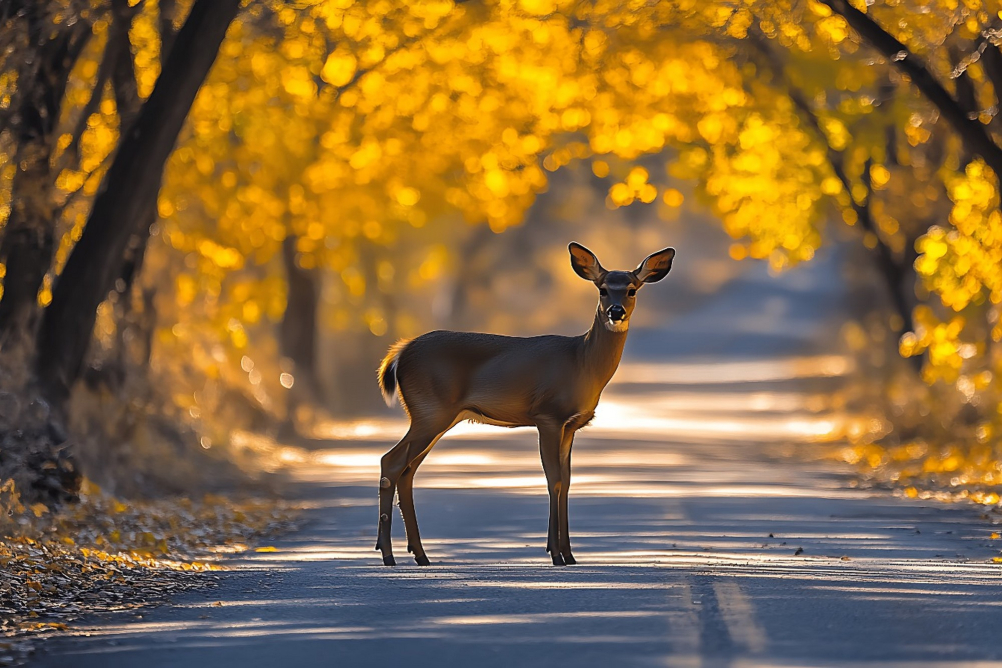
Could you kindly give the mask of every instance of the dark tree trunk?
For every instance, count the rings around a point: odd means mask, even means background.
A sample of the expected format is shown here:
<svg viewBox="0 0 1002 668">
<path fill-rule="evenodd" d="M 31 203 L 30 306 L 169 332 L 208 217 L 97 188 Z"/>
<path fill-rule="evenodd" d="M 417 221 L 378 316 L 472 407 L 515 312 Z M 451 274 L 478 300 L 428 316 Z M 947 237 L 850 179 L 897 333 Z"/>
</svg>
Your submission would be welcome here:
<svg viewBox="0 0 1002 668">
<path fill-rule="evenodd" d="M 174 27 L 174 21 L 177 11 L 176 0 L 160 0 L 158 4 L 159 14 L 159 30 L 161 41 L 161 60 L 165 60 L 168 56 L 173 47 L 176 36 L 176 31 Z"/>
<path fill-rule="evenodd" d="M 172 150 L 195 97 L 215 59 L 228 27 L 238 11 L 240 0 L 196 0 L 152 92 L 126 135 L 122 138 L 115 158 L 96 197 L 83 234 L 71 253 L 66 266 L 56 283 L 51 304 L 44 312 L 38 336 L 36 372 L 44 392 L 58 406 L 63 406 L 70 388 L 80 376 L 96 318 L 96 309 L 112 288 L 122 268 L 122 259 L 133 235 L 149 234 L 142 226 L 148 224 L 147 213 L 158 195 L 164 166 Z"/>
<path fill-rule="evenodd" d="M 33 330 L 38 314 L 37 295 L 45 275 L 51 266 L 54 249 L 55 216 L 53 198 L 55 179 L 50 166 L 56 138 L 56 131 L 65 90 L 71 71 L 90 35 L 90 26 L 80 22 L 50 38 L 45 35 L 47 12 L 28 9 L 24 20 L 37 62 L 32 71 L 23 71 L 16 97 L 17 110 L 12 128 L 17 144 L 15 159 L 17 167 L 12 183 L 11 209 L 0 246 L 0 260 L 7 264 L 3 295 L 0 299 L 0 345 L 22 337 Z"/>
<path fill-rule="evenodd" d="M 287 278 L 288 290 L 287 305 L 280 327 L 281 354 L 293 362 L 294 368 L 295 386 L 301 385 L 309 398 L 316 399 L 319 391 L 316 375 L 316 318 L 319 295 L 315 272 L 301 267 L 296 260 L 296 237 L 290 235 L 283 241 L 282 256 Z M 301 392 L 295 396 L 304 396 Z"/>
<path fill-rule="evenodd" d="M 128 241 L 114 288 L 118 297 L 115 301 L 115 315 L 117 335 L 117 364 L 112 377 L 124 382 L 131 351 L 134 368 L 145 369 L 150 359 L 152 335 L 155 326 L 154 289 L 144 290 L 142 296 L 143 310 L 138 313 L 133 310 L 133 286 L 141 270 L 149 238 L 149 231 L 158 216 L 155 196 L 147 205 L 142 216 L 146 218 L 139 223 Z M 142 104 L 139 94 L 131 48 L 118 52 L 112 78 L 113 89 L 122 127 L 130 128 L 136 119 Z M 112 4 L 115 18 L 127 31 L 139 7 L 129 7 L 128 0 L 113 0 Z M 161 62 L 166 62 L 174 36 L 173 24 L 168 20 L 161 23 Z M 172 8 L 169 1 L 160 3 L 161 20 Z M 130 346 L 130 340 L 140 344 Z"/>
</svg>

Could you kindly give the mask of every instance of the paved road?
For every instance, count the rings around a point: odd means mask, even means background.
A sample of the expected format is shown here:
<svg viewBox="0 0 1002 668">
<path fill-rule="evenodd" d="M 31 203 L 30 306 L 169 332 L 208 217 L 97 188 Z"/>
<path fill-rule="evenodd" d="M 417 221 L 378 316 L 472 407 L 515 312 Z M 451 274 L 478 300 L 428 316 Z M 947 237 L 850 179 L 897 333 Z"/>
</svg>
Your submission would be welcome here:
<svg viewBox="0 0 1002 668">
<path fill-rule="evenodd" d="M 796 341 L 814 340 L 825 319 L 815 312 L 784 332 L 801 338 L 777 345 L 766 329 L 751 354 L 725 357 L 725 338 L 702 337 L 694 324 L 687 340 L 687 356 L 707 338 L 708 360 L 656 358 L 644 352 L 658 347 L 658 333 L 644 333 L 603 401 L 595 425 L 579 435 L 575 449 L 570 525 L 579 566 L 553 568 L 544 552 L 547 500 L 532 431 L 460 426 L 437 446 L 417 477 L 416 504 L 432 568 L 409 565 L 399 519 L 394 522 L 399 568 L 383 568 L 373 550 L 378 457 L 403 430 L 400 420 L 331 426 L 332 441 L 275 452 L 291 465 L 297 481 L 292 491 L 311 506 L 305 528 L 275 544 L 279 551 L 236 558 L 218 589 L 181 598 L 171 607 L 92 619 L 74 636 L 53 640 L 33 664 L 39 667 L 294 666 L 724 666 L 1002 666 L 1002 567 L 990 562 L 1002 546 L 991 543 L 991 527 L 972 507 L 938 505 L 856 490 L 833 465 L 803 456 L 808 442 L 827 437 L 843 419 L 825 399 L 850 365 L 843 357 L 804 352 Z M 798 290 L 795 276 L 788 292 L 771 295 L 773 317 L 801 301 L 816 309 L 818 301 Z M 725 321 L 753 302 L 708 305 L 704 322 Z M 755 318 L 736 318 L 754 333 Z"/>
</svg>

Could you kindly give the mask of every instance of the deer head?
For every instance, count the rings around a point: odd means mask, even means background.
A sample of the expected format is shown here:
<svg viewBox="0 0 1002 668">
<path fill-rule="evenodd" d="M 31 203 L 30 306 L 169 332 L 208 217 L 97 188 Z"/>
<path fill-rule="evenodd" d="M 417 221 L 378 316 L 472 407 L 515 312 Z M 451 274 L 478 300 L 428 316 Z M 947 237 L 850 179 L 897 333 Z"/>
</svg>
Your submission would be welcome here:
<svg viewBox="0 0 1002 668">
<path fill-rule="evenodd" d="M 659 282 L 669 273 L 675 253 L 674 248 L 666 248 L 648 256 L 633 271 L 606 270 L 602 267 L 596 255 L 584 246 L 572 241 L 568 248 L 573 269 L 581 277 L 594 283 L 599 291 L 599 301 L 598 310 L 603 316 L 602 321 L 606 328 L 614 332 L 626 332 L 629 326 L 629 321 L 636 304 L 636 294 L 643 284 Z"/>
</svg>

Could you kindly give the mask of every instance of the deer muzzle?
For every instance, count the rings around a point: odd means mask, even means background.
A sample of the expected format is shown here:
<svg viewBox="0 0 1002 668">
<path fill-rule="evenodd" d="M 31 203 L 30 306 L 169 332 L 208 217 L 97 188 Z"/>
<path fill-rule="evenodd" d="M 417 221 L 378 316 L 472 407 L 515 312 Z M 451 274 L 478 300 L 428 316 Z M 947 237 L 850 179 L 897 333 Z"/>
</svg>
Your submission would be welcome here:
<svg viewBox="0 0 1002 668">
<path fill-rule="evenodd" d="M 614 323 L 620 322 L 626 319 L 626 311 L 621 305 L 612 305 L 607 310 L 607 316 L 610 321 Z"/>
</svg>

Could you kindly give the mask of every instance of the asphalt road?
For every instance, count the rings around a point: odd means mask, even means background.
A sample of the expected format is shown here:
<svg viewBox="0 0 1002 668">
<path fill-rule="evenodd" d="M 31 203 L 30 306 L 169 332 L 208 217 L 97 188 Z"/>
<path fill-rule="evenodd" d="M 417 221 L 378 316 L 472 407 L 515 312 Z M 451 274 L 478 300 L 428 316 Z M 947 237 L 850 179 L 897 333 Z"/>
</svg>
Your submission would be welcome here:
<svg viewBox="0 0 1002 668">
<path fill-rule="evenodd" d="M 843 419 L 825 399 L 850 367 L 846 358 L 809 352 L 796 342 L 819 339 L 811 327 L 825 327 L 817 294 L 794 282 L 767 298 L 767 311 L 738 315 L 762 300 L 709 304 L 701 322 L 731 322 L 701 330 L 697 318 L 687 318 L 673 340 L 686 354 L 673 359 L 645 354 L 662 346 L 662 332 L 643 332 L 601 405 L 595 425 L 581 433 L 576 443 L 570 513 L 577 567 L 552 567 L 544 551 L 547 499 L 532 431 L 460 426 L 437 446 L 417 477 L 416 506 L 432 567 L 419 568 L 407 557 L 399 517 L 394 522 L 398 568 L 384 568 L 374 550 L 378 458 L 404 430 L 401 420 L 330 426 L 329 441 L 274 452 L 291 466 L 296 482 L 290 491 L 310 506 L 304 528 L 274 544 L 278 551 L 235 557 L 218 588 L 177 599 L 172 606 L 90 619 L 68 636 L 53 639 L 33 662 L 36 667 L 190 667 L 437 666 L 1002 666 L 1002 566 L 990 562 L 1002 546 L 991 540 L 992 523 L 971 506 L 945 505 L 854 489 L 845 471 L 809 456 L 812 441 L 828 437 Z M 743 323 L 756 349 L 728 357 L 727 336 L 746 340 L 735 323 Z M 784 316 L 790 324 L 781 342 L 768 331 Z"/>
</svg>

